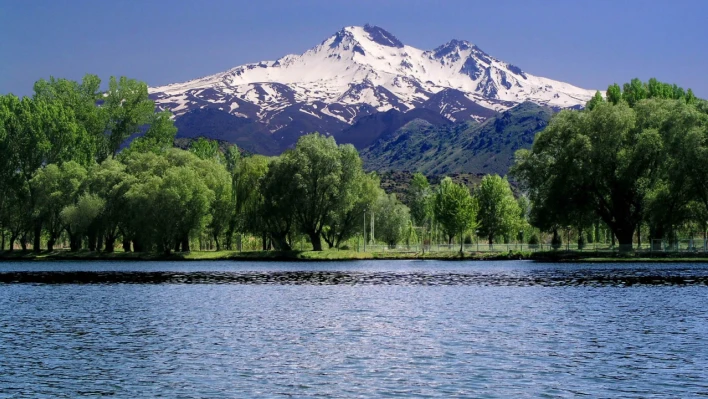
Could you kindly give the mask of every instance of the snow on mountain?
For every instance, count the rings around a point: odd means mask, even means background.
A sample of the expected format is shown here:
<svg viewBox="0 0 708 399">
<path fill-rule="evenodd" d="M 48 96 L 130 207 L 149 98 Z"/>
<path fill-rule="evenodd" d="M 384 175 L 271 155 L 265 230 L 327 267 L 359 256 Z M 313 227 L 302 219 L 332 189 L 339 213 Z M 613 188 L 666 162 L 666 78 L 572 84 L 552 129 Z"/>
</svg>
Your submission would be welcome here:
<svg viewBox="0 0 708 399">
<path fill-rule="evenodd" d="M 214 108 L 234 116 L 256 120 L 278 139 L 282 135 L 293 140 L 307 128 L 317 127 L 323 133 L 333 134 L 351 125 L 364 116 L 393 109 L 403 112 L 420 107 L 437 111 L 450 120 L 485 119 L 526 101 L 558 108 L 582 107 L 592 96 L 595 91 L 582 89 L 569 84 L 529 74 L 517 67 L 494 58 L 467 41 L 453 40 L 432 50 L 422 50 L 405 45 L 390 33 L 378 27 L 368 25 L 346 27 L 301 55 L 287 55 L 275 61 L 266 61 L 239 66 L 224 72 L 189 81 L 149 89 L 159 107 L 171 109 L 178 117 L 195 109 Z"/>
</svg>

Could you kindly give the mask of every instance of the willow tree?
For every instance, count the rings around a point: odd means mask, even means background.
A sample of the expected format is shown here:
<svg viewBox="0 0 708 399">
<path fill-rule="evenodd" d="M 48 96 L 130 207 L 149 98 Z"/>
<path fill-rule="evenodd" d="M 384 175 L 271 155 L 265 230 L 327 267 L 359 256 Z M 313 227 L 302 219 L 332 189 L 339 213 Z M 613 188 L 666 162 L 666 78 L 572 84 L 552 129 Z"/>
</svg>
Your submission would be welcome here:
<svg viewBox="0 0 708 399">
<path fill-rule="evenodd" d="M 30 182 L 35 199 L 34 206 L 35 213 L 43 222 L 48 236 L 47 247 L 51 252 L 60 234 L 67 226 L 61 216 L 62 210 L 67 206 L 75 204 L 82 192 L 87 175 L 87 170 L 76 162 L 70 161 L 61 165 L 51 164 L 38 170 Z M 72 241 L 73 250 L 76 243 Z"/>
<path fill-rule="evenodd" d="M 697 101 L 691 92 L 652 80 L 647 84 L 635 79 L 620 90 L 618 84 L 608 87 L 607 102 L 595 98 L 585 111 L 563 111 L 554 116 L 546 129 L 537 135 L 532 149 L 517 151 L 517 163 L 512 171 L 528 187 L 534 208 L 545 212 L 548 223 L 564 224 L 574 216 L 588 215 L 602 220 L 618 239 L 621 249 L 632 249 L 634 235 L 647 215 L 647 210 L 660 211 L 664 204 L 680 205 L 687 202 L 692 194 L 682 188 L 685 175 L 703 176 L 693 165 L 700 164 L 704 140 L 705 118 L 696 108 Z M 696 184 L 700 178 L 691 180 Z"/>
<path fill-rule="evenodd" d="M 284 153 L 280 158 L 280 167 L 289 171 L 289 201 L 299 229 L 309 237 L 315 251 L 322 251 L 322 233 L 333 214 L 349 211 L 355 198 L 352 194 L 356 187 L 357 178 L 360 174 L 361 164 L 356 151 L 352 145 L 337 145 L 333 138 L 314 133 L 300 137 L 294 150 Z"/>
</svg>

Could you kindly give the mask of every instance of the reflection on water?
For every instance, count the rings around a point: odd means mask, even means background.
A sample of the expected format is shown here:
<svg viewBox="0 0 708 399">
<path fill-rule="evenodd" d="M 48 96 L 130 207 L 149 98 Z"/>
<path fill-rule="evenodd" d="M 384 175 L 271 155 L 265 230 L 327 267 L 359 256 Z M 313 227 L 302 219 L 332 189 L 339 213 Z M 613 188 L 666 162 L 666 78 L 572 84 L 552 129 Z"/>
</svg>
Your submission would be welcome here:
<svg viewBox="0 0 708 399">
<path fill-rule="evenodd" d="M 441 262 L 355 262 L 342 264 L 124 263 L 0 264 L 0 398 L 107 396 L 123 398 L 152 397 L 466 397 L 511 398 L 561 397 L 685 398 L 708 396 L 708 308 L 707 266 L 700 265 L 545 265 L 526 262 L 487 263 Z"/>
</svg>

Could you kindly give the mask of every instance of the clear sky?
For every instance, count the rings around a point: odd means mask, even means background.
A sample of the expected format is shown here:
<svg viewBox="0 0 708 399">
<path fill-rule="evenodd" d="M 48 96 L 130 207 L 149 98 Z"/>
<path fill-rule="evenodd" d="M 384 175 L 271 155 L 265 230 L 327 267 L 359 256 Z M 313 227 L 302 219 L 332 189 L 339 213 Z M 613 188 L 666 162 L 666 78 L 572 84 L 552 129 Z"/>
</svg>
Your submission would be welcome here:
<svg viewBox="0 0 708 399">
<path fill-rule="evenodd" d="M 708 0 L 483 0 L 373 0 L 192 0 L 188 1 L 136 0 L 0 0 L 0 93 L 31 94 L 34 81 L 51 76 L 79 79 L 86 73 L 98 74 L 105 81 L 112 75 L 123 75 L 145 81 L 151 86 L 183 81 L 222 71 L 244 63 L 276 59 L 289 53 L 301 53 L 348 25 L 375 24 L 391 32 L 406 44 L 425 49 L 431 49 L 452 39 L 468 40 L 495 57 L 518 66 L 529 73 L 567 82 L 588 89 L 604 89 L 612 82 L 623 83 L 636 76 L 646 81 L 650 77 L 692 88 L 699 97 L 708 98 Z"/>
</svg>

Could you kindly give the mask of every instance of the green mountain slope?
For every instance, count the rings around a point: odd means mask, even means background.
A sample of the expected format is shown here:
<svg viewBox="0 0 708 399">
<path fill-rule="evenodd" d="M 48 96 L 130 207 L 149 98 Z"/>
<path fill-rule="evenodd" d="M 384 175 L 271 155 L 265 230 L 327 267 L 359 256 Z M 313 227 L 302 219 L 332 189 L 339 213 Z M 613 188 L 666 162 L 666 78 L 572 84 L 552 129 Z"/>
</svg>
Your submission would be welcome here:
<svg viewBox="0 0 708 399">
<path fill-rule="evenodd" d="M 494 173 L 505 175 L 512 164 L 515 151 L 521 148 L 530 148 L 536 133 L 544 129 L 553 113 L 552 109 L 527 102 L 502 113 L 482 123 L 468 122 L 437 127 L 418 119 L 411 121 L 393 133 L 382 137 L 361 152 L 365 168 L 381 172 L 388 171 L 418 171 L 428 175 L 437 175 L 457 173 L 487 174 Z"/>
</svg>

